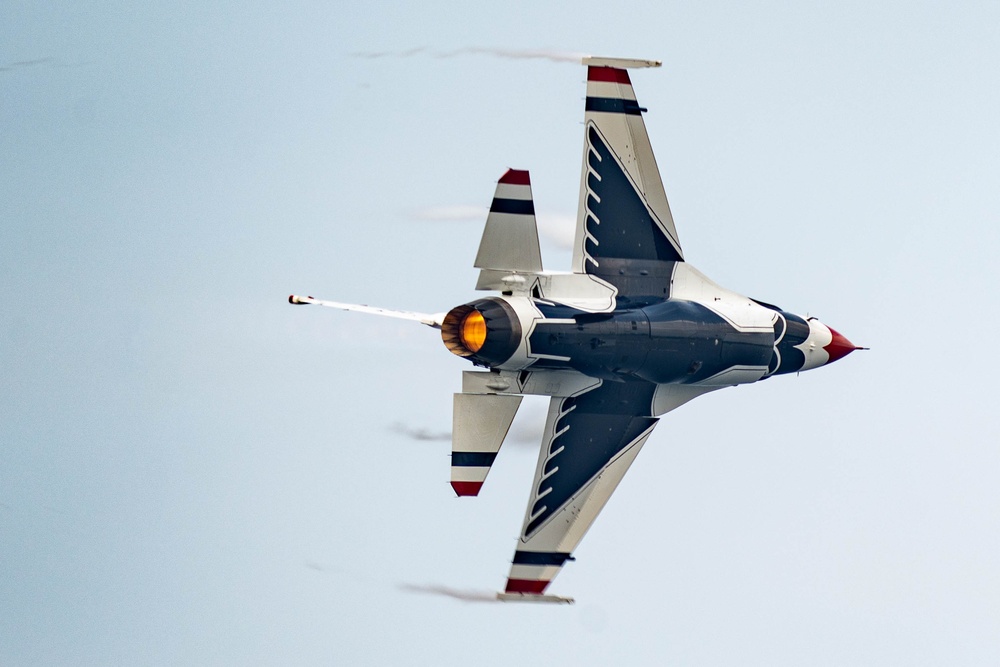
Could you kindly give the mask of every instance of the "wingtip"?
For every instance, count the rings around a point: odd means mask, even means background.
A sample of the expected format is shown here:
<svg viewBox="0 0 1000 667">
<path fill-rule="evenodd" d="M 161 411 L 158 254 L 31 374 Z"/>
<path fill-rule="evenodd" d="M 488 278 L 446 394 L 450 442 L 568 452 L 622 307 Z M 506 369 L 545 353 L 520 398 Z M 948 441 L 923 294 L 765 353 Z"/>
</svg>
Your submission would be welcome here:
<svg viewBox="0 0 1000 667">
<path fill-rule="evenodd" d="M 523 593 L 513 593 L 499 592 L 495 595 L 497 600 L 503 602 L 521 602 L 544 603 L 569 604 L 575 604 L 574 598 L 554 595 L 550 595 Z"/>
<path fill-rule="evenodd" d="M 656 68 L 662 66 L 662 61 L 658 60 L 590 56 L 586 56 L 581 59 L 581 64 L 593 67 L 608 67 L 624 69 L 641 68 Z"/>
</svg>

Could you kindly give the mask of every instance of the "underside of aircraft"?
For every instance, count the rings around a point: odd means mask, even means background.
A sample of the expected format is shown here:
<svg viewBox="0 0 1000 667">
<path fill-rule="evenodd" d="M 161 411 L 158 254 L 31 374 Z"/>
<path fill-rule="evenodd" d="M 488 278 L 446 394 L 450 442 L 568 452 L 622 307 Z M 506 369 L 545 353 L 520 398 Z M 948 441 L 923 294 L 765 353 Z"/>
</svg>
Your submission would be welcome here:
<svg viewBox="0 0 1000 667">
<path fill-rule="evenodd" d="M 545 592 L 572 554 L 653 431 L 660 416 L 707 392 L 825 366 L 859 348 L 816 318 L 800 316 L 721 287 L 686 262 L 636 97 L 627 71 L 631 68 L 660 66 L 656 61 L 584 57 L 588 71 L 580 193 L 571 273 L 549 272 L 542 267 L 529 172 L 510 168 L 499 179 L 474 264 L 481 271 L 475 289 L 494 293 L 438 314 L 396 311 L 292 295 L 292 304 L 313 304 L 412 320 L 440 329 L 444 346 L 479 369 L 463 372 L 462 391 L 454 396 L 451 484 L 458 496 L 478 496 L 525 394 L 551 397 L 528 502 L 502 600 L 571 602 Z"/>
</svg>

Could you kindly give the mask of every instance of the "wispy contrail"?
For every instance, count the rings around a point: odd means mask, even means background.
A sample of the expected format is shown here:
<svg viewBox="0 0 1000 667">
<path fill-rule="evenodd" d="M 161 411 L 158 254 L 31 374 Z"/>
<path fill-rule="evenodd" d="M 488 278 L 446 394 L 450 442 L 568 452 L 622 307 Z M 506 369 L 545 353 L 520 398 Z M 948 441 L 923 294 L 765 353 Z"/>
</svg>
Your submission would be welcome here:
<svg viewBox="0 0 1000 667">
<path fill-rule="evenodd" d="M 487 207 L 483 206 L 461 205 L 450 205 L 423 208 L 412 212 L 410 216 L 416 220 L 434 222 L 475 221 L 485 221 L 489 212 Z"/>
<path fill-rule="evenodd" d="M 55 58 L 50 57 L 14 62 L 3 65 L 0 65 L 0 72 L 5 71 L 10 71 L 51 64 L 55 64 Z"/>
<path fill-rule="evenodd" d="M 572 250 L 575 236 L 576 220 L 575 216 L 560 214 L 554 214 L 536 213 L 537 231 L 560 250 Z"/>
<path fill-rule="evenodd" d="M 521 405 L 517 418 L 513 422 L 504 441 L 504 447 L 521 449 L 526 448 L 536 450 L 542 438 L 542 434 L 546 419 L 547 403 L 535 397 L 528 397 Z M 401 422 L 397 422 L 391 425 L 391 430 L 414 440 L 426 442 L 450 442 L 453 434 L 449 431 L 414 427 Z"/>
<path fill-rule="evenodd" d="M 488 55 L 501 58 L 516 59 L 539 59 L 554 62 L 562 62 L 580 64 L 581 60 L 585 55 L 581 53 L 566 52 L 538 49 L 507 49 L 476 47 L 467 47 L 449 52 L 436 53 L 434 57 L 447 58 L 465 55 Z"/>
<path fill-rule="evenodd" d="M 484 206 L 462 205 L 444 205 L 423 208 L 409 212 L 407 217 L 422 222 L 484 222 L 489 212 L 488 208 Z M 563 250 L 572 249 L 575 231 L 575 217 L 561 214 L 536 213 L 536 219 L 538 232 L 556 247 Z"/>
<path fill-rule="evenodd" d="M 417 47 L 409 49 L 397 51 L 356 52 L 349 54 L 353 57 L 369 59 L 376 59 L 390 57 L 401 58 L 413 56 L 427 52 L 427 47 Z"/>
<path fill-rule="evenodd" d="M 495 592 L 483 590 L 457 589 L 441 585 L 432 584 L 424 585 L 401 583 L 396 586 L 401 590 L 412 593 L 436 595 L 453 598 L 465 602 L 498 602 Z"/>
<path fill-rule="evenodd" d="M 508 447 L 537 447 L 540 441 L 545 420 L 544 411 L 540 414 L 532 414 L 538 411 L 529 407 L 529 418 L 515 420 L 505 440 Z M 414 440 L 426 442 L 450 442 L 453 434 L 449 431 L 434 431 L 424 428 L 416 428 L 398 422 L 392 425 L 391 430 Z"/>
<path fill-rule="evenodd" d="M 425 47 L 416 47 L 410 49 L 395 51 L 376 51 L 356 52 L 349 54 L 354 57 L 370 59 L 387 58 L 404 58 L 422 55 L 444 59 L 472 55 L 484 55 L 501 58 L 514 59 L 532 59 L 579 64 L 585 54 L 541 49 L 511 49 L 480 47 L 468 47 L 447 51 L 435 51 Z"/>
<path fill-rule="evenodd" d="M 424 428 L 417 428 L 411 427 L 399 422 L 397 422 L 391 427 L 393 431 L 419 441 L 450 441 L 452 436 L 450 431 L 439 431 L 435 432 Z"/>
</svg>

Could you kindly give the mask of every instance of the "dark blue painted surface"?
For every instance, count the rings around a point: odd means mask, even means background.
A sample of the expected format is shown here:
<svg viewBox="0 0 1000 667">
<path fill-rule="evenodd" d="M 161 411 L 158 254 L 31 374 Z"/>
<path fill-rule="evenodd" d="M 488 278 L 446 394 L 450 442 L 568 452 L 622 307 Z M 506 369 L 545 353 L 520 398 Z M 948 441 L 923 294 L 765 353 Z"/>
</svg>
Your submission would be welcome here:
<svg viewBox="0 0 1000 667">
<path fill-rule="evenodd" d="M 802 317 L 785 311 L 780 311 L 786 322 L 784 335 L 778 340 L 778 331 L 775 332 L 775 338 L 778 342 L 775 347 L 780 364 L 772 374 L 785 374 L 799 371 L 805 363 L 805 354 L 794 347 L 803 343 L 809 337 L 809 325 Z"/>
<path fill-rule="evenodd" d="M 451 465 L 458 467 L 491 467 L 497 456 L 497 452 L 452 452 Z"/>
<path fill-rule="evenodd" d="M 506 199 L 504 198 L 494 198 L 490 208 L 490 212 L 516 214 L 534 214 L 533 200 Z"/>
<path fill-rule="evenodd" d="M 588 196 L 586 227 L 591 237 L 586 240 L 586 253 L 597 261 L 597 265 L 587 262 L 586 272 L 604 276 L 611 282 L 618 271 L 611 273 L 601 260 L 614 259 L 666 262 L 683 260 L 648 211 L 643 200 L 594 126 L 589 126 L 588 137 L 592 150 L 587 153 L 588 164 L 594 173 L 588 174 L 588 186 L 595 196 Z"/>
<path fill-rule="evenodd" d="M 632 307 L 641 307 L 669 298 L 671 281 L 676 262 L 672 261 L 625 259 L 604 257 L 599 260 L 600 267 L 591 267 L 589 273 L 596 275 L 618 288 L 617 308 L 622 309 Z"/>
<path fill-rule="evenodd" d="M 592 377 L 615 381 L 640 380 L 656 383 L 690 384 L 705 380 L 735 366 L 766 367 L 768 375 L 796 372 L 804 365 L 805 355 L 794 346 L 803 344 L 809 334 L 809 324 L 799 316 L 783 311 L 772 332 L 756 333 L 739 332 L 721 317 L 705 306 L 691 301 L 644 296 L 619 298 L 620 309 L 607 313 L 589 313 L 568 306 L 537 300 L 535 305 L 545 318 L 535 324 L 528 341 L 530 355 L 556 358 L 540 358 L 531 366 L 532 370 L 571 368 Z M 487 340 L 481 350 L 469 358 L 472 362 L 485 367 L 499 366 L 508 360 L 519 344 L 520 329 L 511 310 L 498 299 L 485 299 L 469 304 L 484 314 L 488 330 Z"/>
<path fill-rule="evenodd" d="M 616 113 L 620 113 L 630 115 L 640 115 L 648 109 L 640 107 L 636 101 L 618 98 L 586 97 L 585 111 Z"/>
<path fill-rule="evenodd" d="M 571 319 L 578 315 L 582 315 L 586 312 L 563 304 L 557 304 L 536 299 L 533 302 L 535 306 L 543 315 L 546 319 Z"/>
<path fill-rule="evenodd" d="M 561 566 L 568 560 L 573 559 L 569 553 L 561 552 L 541 552 L 515 551 L 513 560 L 513 564 L 518 565 L 557 566 Z"/>
<path fill-rule="evenodd" d="M 560 404 L 561 412 L 566 412 L 556 421 L 555 432 L 560 434 L 548 444 L 548 457 L 544 465 L 544 476 L 536 490 L 539 497 L 531 509 L 532 518 L 525 528 L 525 537 L 530 536 L 567 503 L 569 499 L 606 466 L 611 460 L 658 420 L 652 417 L 652 398 L 656 387 L 652 383 L 637 381 L 622 382 L 604 382 L 598 387 L 579 396 L 566 398 Z"/>
<path fill-rule="evenodd" d="M 570 358 L 560 363 L 593 377 L 616 380 L 635 378 L 657 383 L 694 383 L 713 376 L 733 366 L 767 366 L 773 354 L 773 335 L 769 333 L 740 333 L 708 308 L 690 301 L 666 300 L 645 307 L 604 314 L 575 316 L 575 324 L 538 323 L 529 339 L 531 353 Z M 544 367 L 553 367 L 551 361 Z"/>
</svg>

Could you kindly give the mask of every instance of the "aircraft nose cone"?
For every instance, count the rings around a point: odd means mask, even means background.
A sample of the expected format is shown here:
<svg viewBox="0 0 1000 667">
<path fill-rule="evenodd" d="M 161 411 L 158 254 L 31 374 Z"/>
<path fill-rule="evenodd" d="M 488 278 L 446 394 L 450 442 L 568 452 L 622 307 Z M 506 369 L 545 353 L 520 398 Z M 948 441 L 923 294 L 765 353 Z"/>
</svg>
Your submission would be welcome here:
<svg viewBox="0 0 1000 667">
<path fill-rule="evenodd" d="M 832 341 L 822 348 L 829 354 L 829 360 L 825 363 L 831 363 L 840 359 L 854 351 L 861 348 L 856 346 L 844 336 L 832 328 L 828 327 L 832 335 Z"/>
</svg>

